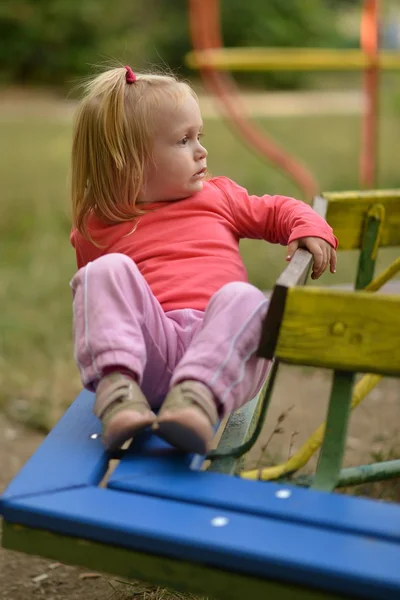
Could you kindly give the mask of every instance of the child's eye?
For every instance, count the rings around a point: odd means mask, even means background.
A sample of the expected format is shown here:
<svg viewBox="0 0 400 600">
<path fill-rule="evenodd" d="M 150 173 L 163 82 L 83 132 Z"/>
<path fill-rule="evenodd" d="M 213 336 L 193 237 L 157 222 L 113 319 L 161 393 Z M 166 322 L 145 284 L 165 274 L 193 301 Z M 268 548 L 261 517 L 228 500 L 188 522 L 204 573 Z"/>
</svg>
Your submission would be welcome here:
<svg viewBox="0 0 400 600">
<path fill-rule="evenodd" d="M 203 133 L 199 133 L 197 137 L 198 141 L 199 140 L 204 137 L 205 134 Z"/>
<path fill-rule="evenodd" d="M 180 144 L 185 145 L 186 145 L 188 141 L 188 137 L 186 136 L 180 140 Z"/>
</svg>

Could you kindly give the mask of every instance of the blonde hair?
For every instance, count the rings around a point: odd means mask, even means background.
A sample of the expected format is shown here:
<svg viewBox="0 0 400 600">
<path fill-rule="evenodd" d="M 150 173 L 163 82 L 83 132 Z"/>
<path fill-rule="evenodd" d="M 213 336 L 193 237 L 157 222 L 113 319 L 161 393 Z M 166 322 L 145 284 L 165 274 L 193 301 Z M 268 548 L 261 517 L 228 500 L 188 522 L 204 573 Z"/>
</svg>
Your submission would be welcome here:
<svg viewBox="0 0 400 600">
<path fill-rule="evenodd" d="M 127 69 L 123 66 L 106 71 L 84 84 L 85 93 L 76 114 L 73 133 L 72 154 L 71 190 L 73 226 L 88 239 L 91 239 L 88 229 L 88 217 L 93 212 L 106 223 L 113 224 L 131 220 L 143 213 L 136 204 L 143 184 L 145 166 L 151 159 L 152 142 L 155 134 L 152 128 L 155 113 L 167 98 L 179 103 L 189 94 L 196 98 L 195 93 L 188 84 L 180 81 L 174 75 L 136 74 L 136 82 L 129 84 L 126 80 Z"/>
</svg>

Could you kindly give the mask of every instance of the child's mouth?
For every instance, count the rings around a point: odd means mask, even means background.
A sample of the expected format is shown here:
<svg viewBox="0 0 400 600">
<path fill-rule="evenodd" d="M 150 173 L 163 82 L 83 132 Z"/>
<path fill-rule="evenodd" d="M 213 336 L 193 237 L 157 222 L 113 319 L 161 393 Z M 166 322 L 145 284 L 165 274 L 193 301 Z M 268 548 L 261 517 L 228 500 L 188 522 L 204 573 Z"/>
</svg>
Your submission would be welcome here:
<svg viewBox="0 0 400 600">
<path fill-rule="evenodd" d="M 193 177 L 199 177 L 201 178 L 205 176 L 206 171 L 206 167 L 205 167 L 199 171 L 193 175 L 195 176 Z"/>
</svg>

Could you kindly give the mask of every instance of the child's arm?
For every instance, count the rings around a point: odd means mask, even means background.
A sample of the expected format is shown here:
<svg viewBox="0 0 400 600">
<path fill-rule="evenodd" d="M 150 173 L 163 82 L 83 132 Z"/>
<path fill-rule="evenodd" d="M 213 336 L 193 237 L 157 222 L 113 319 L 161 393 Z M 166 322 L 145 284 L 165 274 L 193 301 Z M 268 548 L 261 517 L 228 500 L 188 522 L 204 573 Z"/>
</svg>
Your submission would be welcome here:
<svg viewBox="0 0 400 600">
<path fill-rule="evenodd" d="M 258 239 L 263 239 L 271 243 L 277 243 L 288 246 L 287 260 L 290 260 L 298 247 L 306 247 L 313 255 L 314 261 L 312 279 L 318 279 L 329 265 L 331 273 L 336 272 L 336 255 L 337 241 L 332 229 L 325 220 L 321 217 L 307 204 L 290 197 L 265 195 L 261 196 L 249 195 L 245 189 L 227 178 L 219 178 L 218 184 L 228 198 L 239 236 L 243 238 Z"/>
</svg>

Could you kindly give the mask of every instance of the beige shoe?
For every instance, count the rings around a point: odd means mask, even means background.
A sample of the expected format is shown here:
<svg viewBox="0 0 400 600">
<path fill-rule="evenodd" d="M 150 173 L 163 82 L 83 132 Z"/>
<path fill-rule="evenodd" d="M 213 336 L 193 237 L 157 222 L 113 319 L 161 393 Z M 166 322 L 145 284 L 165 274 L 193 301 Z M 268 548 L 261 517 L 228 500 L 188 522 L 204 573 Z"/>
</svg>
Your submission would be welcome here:
<svg viewBox="0 0 400 600">
<path fill-rule="evenodd" d="M 155 433 L 177 448 L 186 452 L 204 455 L 209 451 L 214 434 L 214 429 L 218 421 L 218 413 L 213 394 L 207 386 L 197 381 L 187 380 L 173 387 L 168 394 L 160 410 L 157 421 L 152 427 Z"/>
<path fill-rule="evenodd" d="M 130 378 L 120 373 L 115 372 L 102 378 L 97 386 L 94 413 L 101 419 L 103 427 L 103 441 L 108 450 L 116 450 L 137 433 L 154 423 L 156 418 L 138 384 Z"/>
</svg>

